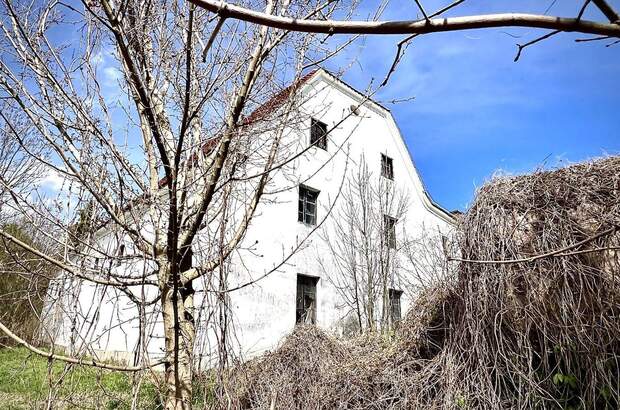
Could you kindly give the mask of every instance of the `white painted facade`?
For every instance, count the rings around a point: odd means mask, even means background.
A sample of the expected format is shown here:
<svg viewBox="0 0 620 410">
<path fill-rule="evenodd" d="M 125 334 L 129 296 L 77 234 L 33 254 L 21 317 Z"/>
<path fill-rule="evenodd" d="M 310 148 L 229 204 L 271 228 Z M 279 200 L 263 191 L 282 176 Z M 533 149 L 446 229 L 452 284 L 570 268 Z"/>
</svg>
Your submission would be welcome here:
<svg viewBox="0 0 620 410">
<path fill-rule="evenodd" d="M 410 233 L 425 231 L 435 235 L 446 234 L 451 229 L 451 215 L 432 202 L 413 163 L 397 125 L 387 109 L 371 101 L 366 101 L 362 95 L 323 70 L 319 70 L 307 79 L 299 91 L 303 102 L 300 111 L 307 113 L 306 126 L 288 131 L 287 136 L 298 150 L 310 145 L 310 117 L 315 118 L 334 128 L 329 134 L 327 150 L 312 147 L 280 171 L 275 172 L 265 195 L 266 202 L 260 204 L 245 237 L 243 248 L 252 248 L 251 252 L 235 253 L 229 267 L 228 288 L 243 287 L 228 294 L 232 327 L 230 344 L 235 353 L 245 358 L 273 349 L 283 337 L 292 331 L 296 322 L 297 275 L 318 277 L 316 292 L 316 325 L 340 333 L 347 312 L 338 293 L 319 265 L 317 255 L 326 255 L 326 248 L 317 235 L 310 236 L 302 248 L 276 270 L 262 277 L 287 256 L 292 248 L 314 228 L 298 221 L 299 184 L 319 190 L 317 221 L 322 222 L 340 189 L 344 177 L 356 169 L 363 155 L 371 172 L 380 175 L 381 153 L 393 159 L 394 183 L 398 189 L 408 192 L 409 202 L 406 217 L 398 221 Z M 77 339 L 88 341 L 94 350 L 106 357 L 126 358 L 136 347 L 138 336 L 135 312 L 127 298 L 101 286 L 65 284 L 67 290 L 79 293 L 79 310 L 87 313 L 81 320 Z M 213 329 L 199 331 L 197 343 L 207 362 L 216 342 Z M 158 356 L 163 353 L 163 341 L 157 324 L 147 331 L 153 336 L 148 347 L 149 355 Z M 65 322 L 55 337 L 58 344 L 69 345 L 70 326 L 68 315 L 58 314 Z M 196 305 L 198 309 L 196 317 L 199 322 L 201 305 L 211 303 L 212 299 L 204 300 L 202 290 L 197 287 Z M 405 290 L 401 300 L 403 313 L 407 311 L 412 295 Z M 351 109 L 359 105 L 355 115 L 351 115 Z M 324 223 L 325 227 L 332 222 L 328 216 Z M 146 314 L 159 315 L 156 309 Z M 393 287 L 399 289 L 399 284 L 394 282 Z"/>
</svg>

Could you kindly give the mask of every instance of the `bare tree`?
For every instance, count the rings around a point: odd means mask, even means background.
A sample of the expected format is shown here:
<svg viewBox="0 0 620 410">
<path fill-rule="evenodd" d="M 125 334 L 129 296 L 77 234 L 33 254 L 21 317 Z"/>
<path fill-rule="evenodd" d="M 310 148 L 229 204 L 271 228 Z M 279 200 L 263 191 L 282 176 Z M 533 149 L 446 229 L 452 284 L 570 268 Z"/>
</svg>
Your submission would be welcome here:
<svg viewBox="0 0 620 410">
<path fill-rule="evenodd" d="M 66 355 L 36 348 L 3 324 L 0 328 L 15 341 L 51 359 L 137 373 L 138 377 L 163 364 L 165 371 L 163 386 L 166 408 L 190 408 L 196 339 L 202 330 L 197 326 L 196 287 L 220 298 L 226 298 L 226 262 L 241 246 L 247 229 L 268 188 L 274 171 L 283 169 L 290 159 L 300 155 L 299 147 L 285 141 L 285 131 L 306 117 L 295 114 L 300 101 L 295 91 L 303 81 L 300 70 L 318 55 L 326 55 L 319 37 L 239 23 L 180 1 L 154 3 L 135 0 L 83 2 L 79 5 L 52 1 L 28 3 L 3 0 L 0 23 L 0 96 L 8 108 L 19 113 L 21 120 L 2 115 L 6 126 L 13 130 L 25 125 L 30 137 L 47 148 L 49 155 L 28 151 L 29 144 L 14 131 L 10 143 L 18 145 L 49 172 L 63 179 L 65 188 L 56 201 L 36 201 L 5 184 L 10 189 L 12 205 L 20 215 L 37 215 L 40 223 L 33 222 L 33 230 L 53 244 L 54 253 L 36 247 L 4 228 L 0 232 L 4 241 L 55 267 L 59 275 L 49 292 L 48 313 L 69 329 Z M 110 309 L 120 315 L 120 322 L 137 322 L 139 341 L 135 346 L 132 365 L 118 365 L 99 360 L 94 344 L 109 336 L 95 335 L 97 318 Z M 318 15 L 326 17 L 351 5 L 329 2 L 269 1 L 263 11 L 268 14 L 309 18 Z M 163 335 L 165 350 L 158 360 L 147 352 L 156 334 Z M 79 304 L 85 293 L 92 296 L 93 305 L 85 307 Z M 47 326 L 42 337 L 52 344 L 56 339 Z M 58 34 L 70 30 L 81 37 L 69 38 Z M 294 82 L 287 89 L 281 86 L 292 78 Z"/>
<path fill-rule="evenodd" d="M 319 256 L 319 261 L 327 277 L 334 285 L 350 312 L 354 313 L 359 331 L 387 331 L 391 326 L 389 290 L 399 280 L 402 258 L 398 256 L 399 250 L 407 241 L 400 233 L 404 232 L 402 221 L 405 217 L 409 201 L 408 194 L 398 189 L 391 180 L 373 174 L 369 169 L 363 154 L 357 170 L 349 176 L 344 186 L 340 203 L 332 216 L 332 223 L 324 228 L 320 234 L 329 251 L 327 256 Z"/>
</svg>

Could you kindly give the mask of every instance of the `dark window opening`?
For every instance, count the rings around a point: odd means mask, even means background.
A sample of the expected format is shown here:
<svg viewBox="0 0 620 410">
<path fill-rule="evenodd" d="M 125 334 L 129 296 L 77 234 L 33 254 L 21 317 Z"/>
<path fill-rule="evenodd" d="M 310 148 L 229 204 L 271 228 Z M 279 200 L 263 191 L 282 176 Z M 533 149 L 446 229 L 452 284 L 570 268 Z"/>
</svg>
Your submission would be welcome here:
<svg viewBox="0 0 620 410">
<path fill-rule="evenodd" d="M 311 119 L 310 140 L 311 145 L 318 147 L 324 150 L 327 150 L 327 124 L 313 118 Z"/>
<path fill-rule="evenodd" d="M 392 158 L 391 158 L 384 154 L 381 154 L 381 175 L 386 178 L 392 180 L 394 179 L 393 162 Z"/>
<path fill-rule="evenodd" d="M 183 250 L 181 250 L 181 259 L 179 264 L 179 268 L 181 272 L 184 272 L 192 268 L 193 264 L 193 251 L 191 247 L 188 247 Z"/>
<path fill-rule="evenodd" d="M 249 159 L 249 155 L 245 153 L 239 153 L 238 156 L 238 162 L 244 164 Z"/>
<path fill-rule="evenodd" d="M 232 172 L 233 174 L 238 171 L 240 175 L 246 175 L 247 164 L 249 157 L 249 155 L 245 153 L 238 153 L 235 161 L 232 166 Z"/>
<path fill-rule="evenodd" d="M 316 225 L 317 217 L 317 202 L 318 196 L 320 191 L 315 190 L 304 186 L 300 186 L 299 189 L 298 216 L 298 221 L 310 225 Z"/>
<path fill-rule="evenodd" d="M 117 254 L 118 258 L 115 265 L 120 266 L 122 262 L 122 260 L 125 254 L 125 245 L 123 244 L 121 244 L 118 249 L 118 250 Z"/>
<path fill-rule="evenodd" d="M 392 323 L 398 323 L 401 319 L 401 296 L 403 292 L 402 290 L 389 289 L 388 294 L 389 292 L 390 314 L 390 318 Z"/>
<path fill-rule="evenodd" d="M 396 249 L 396 227 L 397 219 L 391 217 L 387 215 L 384 215 L 384 234 L 386 246 L 391 249 Z"/>
<path fill-rule="evenodd" d="M 316 285 L 319 278 L 303 275 L 297 275 L 297 282 L 296 307 L 296 323 L 309 324 L 316 324 Z"/>
</svg>

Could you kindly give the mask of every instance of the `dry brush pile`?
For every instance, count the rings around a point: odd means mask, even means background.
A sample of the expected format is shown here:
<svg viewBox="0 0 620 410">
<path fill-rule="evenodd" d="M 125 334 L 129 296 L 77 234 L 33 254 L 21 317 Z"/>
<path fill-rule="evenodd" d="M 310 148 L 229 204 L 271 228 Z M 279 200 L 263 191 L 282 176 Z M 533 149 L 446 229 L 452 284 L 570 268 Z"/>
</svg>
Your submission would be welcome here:
<svg viewBox="0 0 620 410">
<path fill-rule="evenodd" d="M 264 409 L 297 409 L 516 408 L 618 408 L 620 391 L 620 175 L 620 157 L 611 157 L 552 171 L 540 171 L 526 176 L 496 177 L 480 189 L 475 202 L 459 224 L 460 257 L 456 277 L 447 279 L 420 296 L 393 341 L 368 336 L 346 341 L 333 338 L 313 328 L 298 328 L 276 351 L 248 364 L 231 379 L 228 402 L 237 407 Z"/>
</svg>

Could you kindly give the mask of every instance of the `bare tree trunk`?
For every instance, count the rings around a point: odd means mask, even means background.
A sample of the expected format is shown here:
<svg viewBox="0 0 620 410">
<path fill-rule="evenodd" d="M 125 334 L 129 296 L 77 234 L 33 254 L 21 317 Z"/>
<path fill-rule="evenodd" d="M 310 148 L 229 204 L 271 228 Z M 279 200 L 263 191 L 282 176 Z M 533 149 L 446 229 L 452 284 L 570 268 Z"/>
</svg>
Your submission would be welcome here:
<svg viewBox="0 0 620 410">
<path fill-rule="evenodd" d="M 388 278 L 390 270 L 389 250 L 387 246 L 379 252 L 381 281 L 381 297 L 382 301 L 381 320 L 381 333 L 387 333 L 390 327 L 389 319 L 390 305 L 388 287 Z"/>
<path fill-rule="evenodd" d="M 381 333 L 387 333 L 390 328 L 390 312 L 391 306 L 389 298 L 388 283 L 387 273 L 385 271 L 382 280 L 382 318 Z"/>
<path fill-rule="evenodd" d="M 170 410 L 191 409 L 193 366 L 193 350 L 196 332 L 194 317 L 194 290 L 191 282 L 179 288 L 175 297 L 173 287 L 168 280 L 161 289 L 162 300 L 161 298 L 164 327 L 165 346 L 168 359 L 165 366 L 165 381 L 167 390 L 166 395 L 165 409 Z"/>
</svg>

